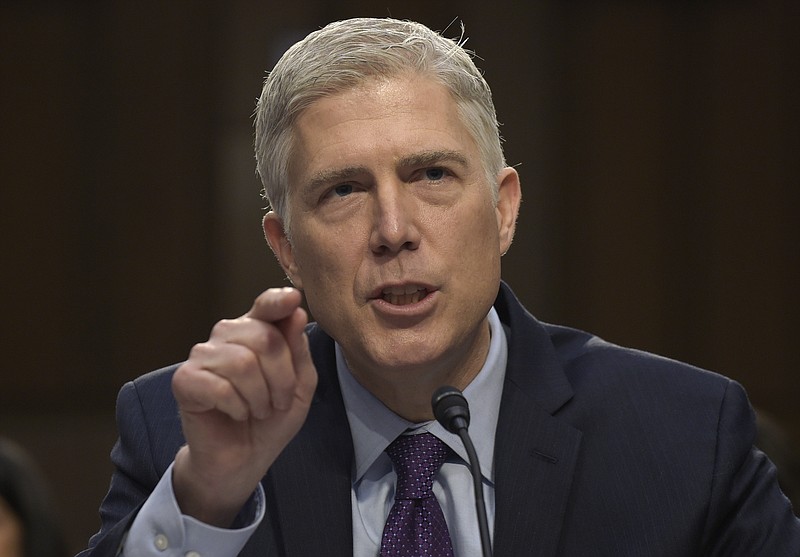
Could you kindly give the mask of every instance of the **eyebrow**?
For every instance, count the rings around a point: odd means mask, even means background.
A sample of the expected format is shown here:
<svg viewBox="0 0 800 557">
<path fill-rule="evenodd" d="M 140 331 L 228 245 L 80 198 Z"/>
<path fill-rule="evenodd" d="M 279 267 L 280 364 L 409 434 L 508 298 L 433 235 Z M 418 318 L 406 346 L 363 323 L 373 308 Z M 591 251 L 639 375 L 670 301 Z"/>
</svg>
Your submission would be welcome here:
<svg viewBox="0 0 800 557">
<path fill-rule="evenodd" d="M 362 166 L 352 166 L 329 170 L 324 170 L 314 174 L 308 181 L 307 190 L 314 191 L 329 184 L 346 182 L 350 180 L 355 176 L 369 172 L 367 168 Z"/>
<path fill-rule="evenodd" d="M 459 151 L 453 150 L 430 150 L 410 154 L 399 159 L 396 166 L 403 167 L 424 167 L 449 162 L 457 164 L 466 168 L 470 165 L 467 157 Z M 329 170 L 323 170 L 311 176 L 307 183 L 307 190 L 312 191 L 330 184 L 347 182 L 357 175 L 368 174 L 370 170 L 364 166 L 350 166 Z"/>
<path fill-rule="evenodd" d="M 448 162 L 455 163 L 465 167 L 469 167 L 469 162 L 465 155 L 459 151 L 453 150 L 431 150 L 414 153 L 400 159 L 399 166 L 404 167 L 423 166 L 434 165 L 439 163 Z"/>
</svg>

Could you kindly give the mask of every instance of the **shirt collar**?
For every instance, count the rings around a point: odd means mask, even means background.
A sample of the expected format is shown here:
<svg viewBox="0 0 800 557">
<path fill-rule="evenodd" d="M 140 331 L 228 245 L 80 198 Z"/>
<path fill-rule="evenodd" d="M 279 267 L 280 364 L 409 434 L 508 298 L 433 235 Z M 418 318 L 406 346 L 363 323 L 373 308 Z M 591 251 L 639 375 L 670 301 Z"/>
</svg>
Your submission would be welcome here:
<svg viewBox="0 0 800 557">
<path fill-rule="evenodd" d="M 337 342 L 336 347 L 337 371 L 353 440 L 355 463 L 353 481 L 358 483 L 364 474 L 392 441 L 407 430 L 429 431 L 447 444 L 455 453 L 468 463 L 467 453 L 459 437 L 447 431 L 436 420 L 415 425 L 394 413 L 366 389 L 353 376 Z M 491 337 L 489 349 L 484 365 L 478 374 L 463 392 L 471 408 L 470 434 L 480 461 L 482 476 L 494 484 L 494 442 L 507 360 L 507 341 L 504 330 L 496 311 L 493 306 L 488 315 Z"/>
</svg>

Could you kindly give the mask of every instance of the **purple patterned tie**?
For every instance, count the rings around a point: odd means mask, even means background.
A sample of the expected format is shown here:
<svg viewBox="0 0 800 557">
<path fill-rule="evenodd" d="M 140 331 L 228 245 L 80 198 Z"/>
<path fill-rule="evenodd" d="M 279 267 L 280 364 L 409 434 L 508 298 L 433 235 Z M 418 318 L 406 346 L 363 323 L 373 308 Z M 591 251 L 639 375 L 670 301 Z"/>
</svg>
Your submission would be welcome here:
<svg viewBox="0 0 800 557">
<path fill-rule="evenodd" d="M 387 519 L 381 542 L 380 557 L 453 557 L 452 544 L 442 510 L 432 490 L 434 477 L 446 459 L 448 450 L 445 444 L 429 432 L 415 435 L 404 435 L 397 438 L 386 450 L 393 464 L 398 477 L 394 504 Z"/>
</svg>

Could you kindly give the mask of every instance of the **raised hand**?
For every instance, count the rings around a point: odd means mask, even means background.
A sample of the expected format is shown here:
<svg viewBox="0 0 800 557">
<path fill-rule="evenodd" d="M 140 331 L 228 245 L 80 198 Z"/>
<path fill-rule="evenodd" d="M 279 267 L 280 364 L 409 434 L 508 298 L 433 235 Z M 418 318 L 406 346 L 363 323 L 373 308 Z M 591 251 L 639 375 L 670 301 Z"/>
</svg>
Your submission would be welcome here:
<svg viewBox="0 0 800 557">
<path fill-rule="evenodd" d="M 208 341 L 194 346 L 187 361 L 176 372 L 171 383 L 179 408 L 187 444 L 177 453 L 173 473 L 173 487 L 182 512 L 209 524 L 228 527 L 268 469 L 303 424 L 317 383 L 317 374 L 310 355 L 304 330 L 308 316 L 300 306 L 301 293 L 293 288 L 275 288 L 261 293 L 247 313 L 238 319 L 221 321 L 215 325 Z"/>
</svg>

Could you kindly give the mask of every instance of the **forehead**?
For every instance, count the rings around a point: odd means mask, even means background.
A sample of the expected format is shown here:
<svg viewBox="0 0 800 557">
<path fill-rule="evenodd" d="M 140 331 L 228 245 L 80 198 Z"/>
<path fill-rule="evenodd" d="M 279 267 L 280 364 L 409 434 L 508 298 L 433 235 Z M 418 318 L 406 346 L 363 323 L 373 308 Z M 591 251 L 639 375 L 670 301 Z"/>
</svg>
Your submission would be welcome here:
<svg viewBox="0 0 800 557">
<path fill-rule="evenodd" d="M 333 165 L 362 163 L 357 159 L 408 158 L 415 151 L 464 151 L 464 158 L 471 159 L 477 152 L 476 143 L 462 121 L 457 103 L 446 87 L 430 77 L 416 74 L 389 78 L 371 78 L 355 87 L 319 99 L 306 108 L 295 121 L 293 154 L 290 166 L 290 177 L 293 184 L 309 170 Z"/>
</svg>

